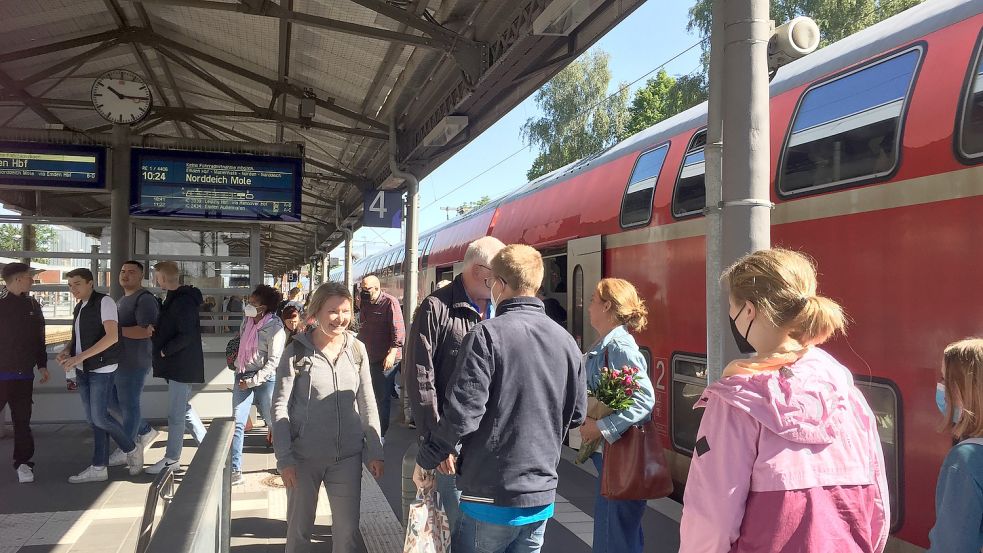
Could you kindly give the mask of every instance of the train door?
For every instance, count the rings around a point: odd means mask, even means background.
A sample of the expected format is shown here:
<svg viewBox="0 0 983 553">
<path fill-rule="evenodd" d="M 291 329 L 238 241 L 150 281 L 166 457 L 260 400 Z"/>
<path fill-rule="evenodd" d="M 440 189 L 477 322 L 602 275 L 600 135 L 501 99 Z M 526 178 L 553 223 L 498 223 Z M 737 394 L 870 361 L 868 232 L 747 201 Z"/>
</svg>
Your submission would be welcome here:
<svg viewBox="0 0 983 553">
<path fill-rule="evenodd" d="M 421 292 L 419 296 L 421 300 L 433 292 L 436 288 L 436 268 L 432 267 L 429 267 L 422 270 L 420 276 L 421 286 L 420 284 Z"/>
<path fill-rule="evenodd" d="M 588 309 L 593 292 L 603 275 L 602 258 L 602 237 L 598 235 L 574 240 L 567 243 L 567 279 L 568 329 L 580 346 L 583 352 L 599 338 L 590 324 Z"/>
</svg>

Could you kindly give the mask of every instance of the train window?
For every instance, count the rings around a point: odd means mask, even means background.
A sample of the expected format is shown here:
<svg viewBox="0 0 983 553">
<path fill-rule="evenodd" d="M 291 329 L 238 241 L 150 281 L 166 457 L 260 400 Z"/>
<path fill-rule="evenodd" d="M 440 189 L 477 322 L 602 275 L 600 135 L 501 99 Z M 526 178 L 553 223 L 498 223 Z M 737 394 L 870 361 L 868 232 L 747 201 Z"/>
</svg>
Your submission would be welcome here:
<svg viewBox="0 0 983 553">
<path fill-rule="evenodd" d="M 805 92 L 796 111 L 783 156 L 778 185 L 780 194 L 788 196 L 841 186 L 845 186 L 891 174 L 897 166 L 901 139 L 901 123 L 922 50 L 916 47 L 815 86 Z"/>
<path fill-rule="evenodd" d="M 983 161 L 983 33 L 981 33 L 978 43 L 975 57 L 967 80 L 959 126 L 957 148 L 959 154 L 964 160 L 978 162 Z"/>
<path fill-rule="evenodd" d="M 903 489 L 900 482 L 901 466 L 901 449 L 899 424 L 901 420 L 901 414 L 899 410 L 899 397 L 895 388 L 888 384 L 876 381 L 865 381 L 858 378 L 856 384 L 867 400 L 875 417 L 884 457 L 886 475 L 889 488 L 891 513 L 892 517 L 891 523 L 892 529 L 896 529 L 901 519 L 901 496 Z"/>
<path fill-rule="evenodd" d="M 628 227 L 647 224 L 651 218 L 654 191 L 670 145 L 666 143 L 658 148 L 642 153 L 636 162 L 625 191 L 621 212 L 621 227 Z"/>
<path fill-rule="evenodd" d="M 583 268 L 579 265 L 574 267 L 572 288 L 573 290 L 572 307 L 573 311 L 572 316 L 572 329 L 574 338 L 583 351 L 585 346 L 583 338 L 585 334 L 583 313 L 585 304 L 584 291 L 584 281 Z"/>
<path fill-rule="evenodd" d="M 693 410 L 694 406 L 701 396 L 708 384 L 708 377 L 706 360 L 705 356 L 700 356 L 684 354 L 677 354 L 672 357 L 672 408 L 671 413 L 672 443 L 676 450 L 691 455 L 697 439 L 697 435 L 702 418 L 703 409 Z"/>
<path fill-rule="evenodd" d="M 672 210 L 674 216 L 678 218 L 701 214 L 706 202 L 705 177 L 705 163 L 704 150 L 706 142 L 706 129 L 696 132 L 692 139 L 685 155 L 673 195 Z"/>
</svg>

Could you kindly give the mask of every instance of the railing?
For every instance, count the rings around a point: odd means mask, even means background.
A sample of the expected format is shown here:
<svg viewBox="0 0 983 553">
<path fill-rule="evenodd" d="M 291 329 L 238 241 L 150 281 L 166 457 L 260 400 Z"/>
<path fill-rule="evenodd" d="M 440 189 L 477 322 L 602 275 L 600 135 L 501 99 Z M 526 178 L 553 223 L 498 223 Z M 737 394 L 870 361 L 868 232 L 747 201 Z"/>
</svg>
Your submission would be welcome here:
<svg viewBox="0 0 983 553">
<path fill-rule="evenodd" d="M 165 514 L 174 496 L 175 483 L 174 478 L 176 470 L 176 464 L 164 468 L 154 480 L 148 493 L 140 528 L 140 533 L 136 553 L 145 553 L 153 533 L 153 525 L 156 519 L 156 513 L 158 502 L 162 499 L 164 503 Z"/>
<path fill-rule="evenodd" d="M 230 544 L 231 506 L 231 464 L 230 448 L 234 425 L 231 418 L 221 418 L 213 420 L 203 441 L 188 468 L 158 526 L 151 536 L 146 550 L 137 553 L 228 553 Z"/>
</svg>

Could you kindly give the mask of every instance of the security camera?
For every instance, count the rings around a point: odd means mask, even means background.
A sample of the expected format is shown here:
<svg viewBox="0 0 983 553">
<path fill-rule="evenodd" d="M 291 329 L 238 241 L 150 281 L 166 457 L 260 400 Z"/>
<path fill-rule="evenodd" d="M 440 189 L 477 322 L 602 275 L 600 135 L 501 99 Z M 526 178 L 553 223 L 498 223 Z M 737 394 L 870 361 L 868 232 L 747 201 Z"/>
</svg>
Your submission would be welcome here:
<svg viewBox="0 0 983 553">
<path fill-rule="evenodd" d="M 818 25 L 809 17 L 799 16 L 775 28 L 771 35 L 767 48 L 769 73 L 773 76 L 779 68 L 816 50 L 820 44 L 821 34 Z"/>
</svg>

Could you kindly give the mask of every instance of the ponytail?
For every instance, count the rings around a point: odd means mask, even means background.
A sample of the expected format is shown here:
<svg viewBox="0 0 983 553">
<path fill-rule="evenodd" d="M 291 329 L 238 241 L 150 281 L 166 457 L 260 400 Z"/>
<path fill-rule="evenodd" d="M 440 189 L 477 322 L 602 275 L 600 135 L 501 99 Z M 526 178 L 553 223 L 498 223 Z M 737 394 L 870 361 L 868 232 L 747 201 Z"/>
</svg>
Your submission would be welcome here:
<svg viewBox="0 0 983 553">
<path fill-rule="evenodd" d="M 639 296 L 634 286 L 629 282 L 623 279 L 613 278 L 605 278 L 599 282 L 596 289 L 600 299 L 611 304 L 611 308 L 615 317 L 619 323 L 627 327 L 629 331 L 637 332 L 643 330 L 647 324 L 647 309 L 644 302 Z"/>
<path fill-rule="evenodd" d="M 644 330 L 647 325 L 647 310 L 642 304 L 632 309 L 630 313 L 626 316 L 622 322 L 631 332 L 638 332 Z"/>
<path fill-rule="evenodd" d="M 810 296 L 803 299 L 804 305 L 797 315 L 793 318 L 789 325 L 789 336 L 804 345 L 816 345 L 824 343 L 836 332 L 845 332 L 846 321 L 842 308 L 831 299 L 821 296 Z"/>
</svg>

